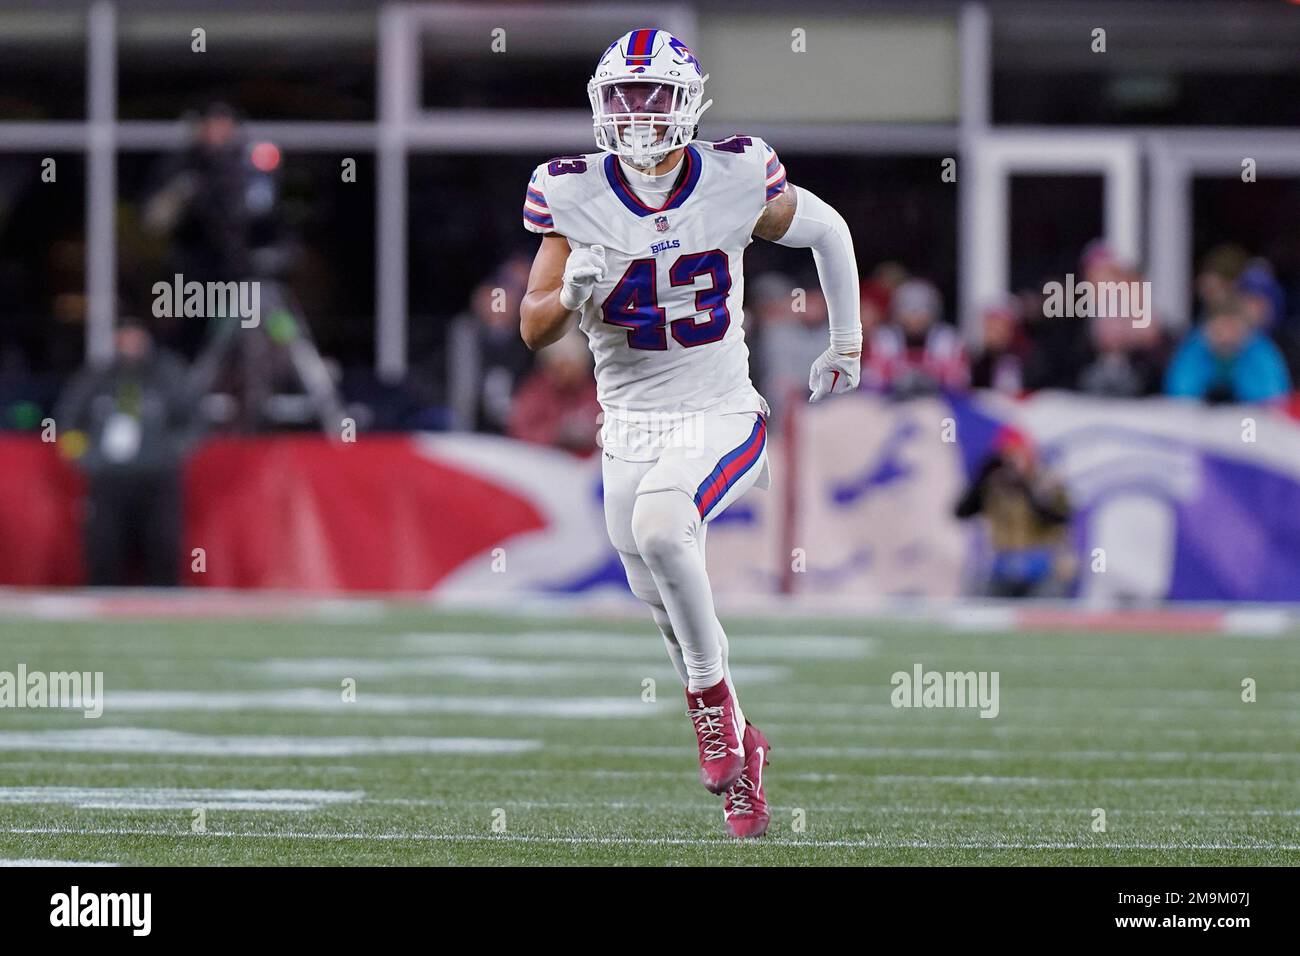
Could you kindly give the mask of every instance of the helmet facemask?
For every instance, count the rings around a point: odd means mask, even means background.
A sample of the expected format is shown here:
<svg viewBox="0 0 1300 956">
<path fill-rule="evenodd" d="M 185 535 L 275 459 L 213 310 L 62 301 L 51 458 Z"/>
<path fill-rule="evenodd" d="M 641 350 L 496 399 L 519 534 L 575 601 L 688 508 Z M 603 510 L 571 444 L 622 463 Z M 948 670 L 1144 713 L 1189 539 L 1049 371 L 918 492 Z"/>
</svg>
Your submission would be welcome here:
<svg viewBox="0 0 1300 956">
<path fill-rule="evenodd" d="M 703 102 L 703 84 L 707 77 L 687 79 L 640 74 L 634 77 L 618 76 L 591 80 L 588 89 L 593 115 L 593 126 L 597 147 L 614 154 L 639 170 L 650 170 L 673 151 L 683 147 L 694 139 L 699 118 L 712 102 Z"/>
</svg>

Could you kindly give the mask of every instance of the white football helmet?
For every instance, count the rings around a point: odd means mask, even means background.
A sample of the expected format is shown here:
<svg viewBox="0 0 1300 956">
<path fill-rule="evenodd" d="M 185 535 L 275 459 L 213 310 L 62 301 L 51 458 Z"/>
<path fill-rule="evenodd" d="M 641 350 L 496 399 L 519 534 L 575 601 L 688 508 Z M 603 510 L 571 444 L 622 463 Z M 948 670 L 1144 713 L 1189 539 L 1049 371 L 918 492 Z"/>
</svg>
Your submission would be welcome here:
<svg viewBox="0 0 1300 956">
<path fill-rule="evenodd" d="M 601 150 L 617 155 L 634 167 L 645 170 L 653 167 L 672 151 L 694 140 L 699 119 L 713 101 L 704 101 L 704 84 L 708 76 L 703 74 L 698 60 L 684 43 L 664 30 L 640 29 L 629 32 L 610 45 L 601 58 L 588 85 L 596 144 Z"/>
</svg>

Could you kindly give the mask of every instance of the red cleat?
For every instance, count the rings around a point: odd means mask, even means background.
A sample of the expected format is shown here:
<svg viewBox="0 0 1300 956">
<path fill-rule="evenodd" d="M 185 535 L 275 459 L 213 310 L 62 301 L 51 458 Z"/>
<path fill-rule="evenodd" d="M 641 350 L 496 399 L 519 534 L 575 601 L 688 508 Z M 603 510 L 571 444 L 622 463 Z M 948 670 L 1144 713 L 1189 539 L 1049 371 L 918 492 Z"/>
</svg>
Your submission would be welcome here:
<svg viewBox="0 0 1300 956">
<path fill-rule="evenodd" d="M 756 727 L 747 723 L 744 734 L 744 745 L 746 753 L 745 770 L 734 785 L 726 793 L 724 807 L 724 817 L 729 833 L 738 838 L 752 838 L 762 836 L 767 830 L 770 820 L 770 813 L 762 786 L 762 771 L 769 761 L 770 748 L 767 739 Z"/>
<path fill-rule="evenodd" d="M 740 730 L 737 723 L 734 699 L 724 678 L 710 688 L 695 692 L 687 691 L 688 707 L 687 713 L 694 725 L 698 742 L 701 780 L 706 789 L 715 794 L 723 794 L 738 780 L 745 768 L 745 753 Z"/>
</svg>

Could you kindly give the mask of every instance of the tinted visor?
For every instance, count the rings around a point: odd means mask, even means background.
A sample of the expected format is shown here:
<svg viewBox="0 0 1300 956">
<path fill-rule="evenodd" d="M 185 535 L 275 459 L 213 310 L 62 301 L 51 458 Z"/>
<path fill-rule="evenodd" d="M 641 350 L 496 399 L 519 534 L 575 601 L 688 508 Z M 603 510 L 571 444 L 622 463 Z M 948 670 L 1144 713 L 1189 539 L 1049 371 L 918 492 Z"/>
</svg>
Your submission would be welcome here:
<svg viewBox="0 0 1300 956">
<path fill-rule="evenodd" d="M 607 114 L 667 114 L 673 112 L 675 87 L 669 84 L 654 82 L 612 84 L 604 87 L 600 91 L 601 111 Z"/>
</svg>

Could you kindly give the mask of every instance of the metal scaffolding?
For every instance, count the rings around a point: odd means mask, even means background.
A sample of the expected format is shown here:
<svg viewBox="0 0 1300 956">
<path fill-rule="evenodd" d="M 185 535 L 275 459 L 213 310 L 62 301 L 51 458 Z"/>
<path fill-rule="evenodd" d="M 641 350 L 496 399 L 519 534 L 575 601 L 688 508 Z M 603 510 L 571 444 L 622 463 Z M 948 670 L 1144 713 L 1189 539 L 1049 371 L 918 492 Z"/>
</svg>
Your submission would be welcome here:
<svg viewBox="0 0 1300 956">
<path fill-rule="evenodd" d="M 1094 173 L 1104 178 L 1104 235 L 1121 256 L 1146 264 L 1159 314 L 1167 321 L 1187 321 L 1191 302 L 1191 179 L 1195 176 L 1239 176 L 1243 159 L 1250 156 L 1271 174 L 1300 175 L 1300 132 L 1261 129 L 998 127 L 991 122 L 992 54 L 990 16 L 985 4 L 971 2 L 957 14 L 961 86 L 958 122 L 950 124 L 844 124 L 774 123 L 752 116 L 750 126 L 781 144 L 783 153 L 952 157 L 958 160 L 960 323 L 973 340 L 978 336 L 979 307 L 1009 291 L 1009 180 L 1016 174 Z M 407 369 L 408 159 L 415 152 L 535 152 L 540 141 L 559 148 L 590 149 L 590 118 L 585 110 L 430 110 L 421 105 L 421 39 L 433 30 L 489 30 L 506 16 L 555 42 L 589 54 L 595 37 L 607 38 L 643 11 L 637 6 L 618 4 L 523 7 L 457 3 L 393 4 L 378 9 L 377 122 L 249 122 L 249 134 L 300 151 L 368 150 L 377 154 L 375 359 L 377 374 L 389 381 L 401 380 Z M 97 0 L 87 10 L 86 121 L 0 122 L 0 151 L 80 150 L 87 158 L 86 221 L 87 359 L 101 362 L 111 354 L 116 292 L 115 204 L 118 149 L 177 149 L 185 144 L 188 131 L 181 122 L 124 121 L 117 117 L 117 10 L 112 0 Z M 667 29 L 689 36 L 695 34 L 696 14 L 688 4 L 658 8 L 657 19 Z"/>
</svg>

